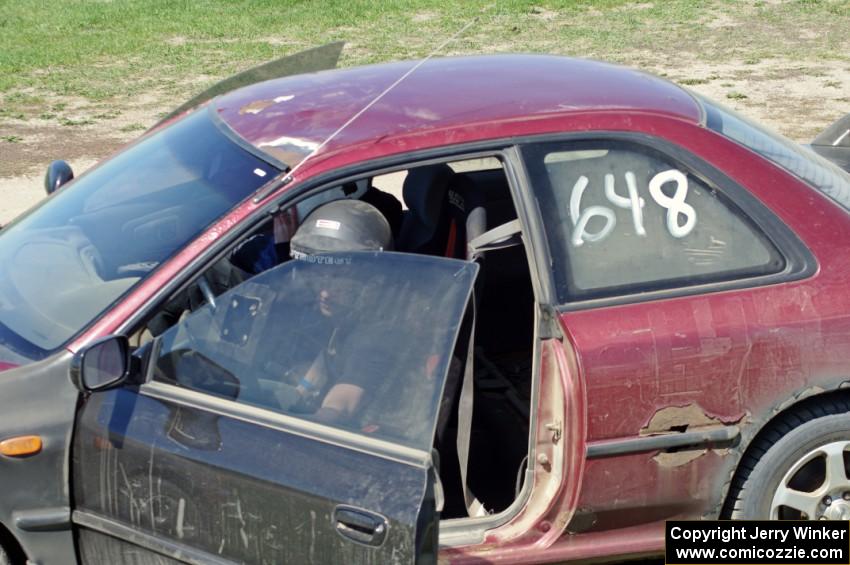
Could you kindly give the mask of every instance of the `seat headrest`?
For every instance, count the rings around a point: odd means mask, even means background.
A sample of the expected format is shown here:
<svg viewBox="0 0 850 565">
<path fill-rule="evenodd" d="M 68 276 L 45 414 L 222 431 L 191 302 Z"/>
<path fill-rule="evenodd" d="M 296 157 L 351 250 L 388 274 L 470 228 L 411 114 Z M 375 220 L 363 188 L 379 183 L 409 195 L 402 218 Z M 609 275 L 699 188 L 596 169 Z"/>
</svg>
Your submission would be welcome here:
<svg viewBox="0 0 850 565">
<path fill-rule="evenodd" d="M 438 164 L 427 166 L 417 167 L 408 171 L 407 175 L 403 184 L 402 193 L 404 201 L 407 207 L 423 225 L 433 228 L 437 225 L 450 180 L 454 173 L 452 169 L 446 164 Z"/>
</svg>

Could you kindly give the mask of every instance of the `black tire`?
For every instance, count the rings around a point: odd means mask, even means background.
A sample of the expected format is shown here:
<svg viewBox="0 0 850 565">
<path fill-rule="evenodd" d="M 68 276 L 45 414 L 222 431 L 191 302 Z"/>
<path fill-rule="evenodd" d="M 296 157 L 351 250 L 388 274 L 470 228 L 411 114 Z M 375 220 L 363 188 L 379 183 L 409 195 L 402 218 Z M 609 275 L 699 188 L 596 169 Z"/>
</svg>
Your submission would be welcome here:
<svg viewBox="0 0 850 565">
<path fill-rule="evenodd" d="M 731 510 L 729 517 L 736 519 L 769 519 L 771 515 L 771 505 L 783 479 L 791 470 L 815 450 L 836 442 L 850 441 L 850 403 L 847 399 L 826 397 L 809 401 L 790 412 L 779 417 L 755 440 L 740 464 L 730 490 L 729 499 Z M 820 462 L 817 457 L 794 473 L 789 484 L 799 480 L 815 485 L 819 480 L 829 482 L 829 478 L 825 475 L 825 457 L 823 480 L 818 477 Z M 778 507 L 781 518 L 798 519 L 803 517 L 790 508 Z M 794 486 L 794 490 L 813 493 L 815 488 Z M 807 514 L 808 519 L 818 518 Z M 848 476 L 846 463 L 844 475 Z M 850 493 L 850 478 L 847 489 Z"/>
</svg>

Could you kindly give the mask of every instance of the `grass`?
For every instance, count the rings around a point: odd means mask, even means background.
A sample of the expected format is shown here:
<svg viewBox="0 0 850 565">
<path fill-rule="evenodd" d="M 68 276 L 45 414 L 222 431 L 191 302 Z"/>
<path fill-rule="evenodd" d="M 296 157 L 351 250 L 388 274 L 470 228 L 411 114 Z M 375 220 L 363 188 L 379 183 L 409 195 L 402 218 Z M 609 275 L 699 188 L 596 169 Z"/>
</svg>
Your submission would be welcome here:
<svg viewBox="0 0 850 565">
<path fill-rule="evenodd" d="M 726 0 L 671 0 L 637 3 L 620 0 L 471 0 L 456 3 L 445 0 L 325 0 L 321 2 L 286 0 L 236 0 L 227 2 L 208 0 L 58 0 L 48 3 L 0 0 L 0 96 L 0 116 L 34 117 L 63 110 L 46 107 L 45 97 L 77 97 L 91 104 L 152 94 L 162 99 L 183 98 L 221 77 L 282 55 L 335 40 L 350 41 L 341 61 L 343 66 L 423 56 L 473 18 L 479 18 L 475 25 L 447 49 L 450 54 L 504 51 L 546 52 L 600 58 L 640 65 L 641 58 L 690 56 L 706 60 L 745 55 L 748 63 L 771 57 L 818 57 L 847 58 L 846 30 L 850 28 L 850 3 L 846 0 L 793 0 L 779 5 Z M 705 24 L 724 17 L 743 19 L 747 25 L 709 29 Z M 809 38 L 797 35 L 804 29 L 816 31 Z M 777 37 L 799 37 L 793 41 L 776 41 Z"/>
<path fill-rule="evenodd" d="M 60 118 L 59 123 L 63 126 L 77 126 L 90 125 L 96 122 L 93 120 L 86 118 L 76 120 L 69 118 Z"/>
<path fill-rule="evenodd" d="M 710 81 L 708 79 L 696 78 L 685 78 L 677 81 L 680 84 L 688 86 L 706 84 Z"/>
</svg>

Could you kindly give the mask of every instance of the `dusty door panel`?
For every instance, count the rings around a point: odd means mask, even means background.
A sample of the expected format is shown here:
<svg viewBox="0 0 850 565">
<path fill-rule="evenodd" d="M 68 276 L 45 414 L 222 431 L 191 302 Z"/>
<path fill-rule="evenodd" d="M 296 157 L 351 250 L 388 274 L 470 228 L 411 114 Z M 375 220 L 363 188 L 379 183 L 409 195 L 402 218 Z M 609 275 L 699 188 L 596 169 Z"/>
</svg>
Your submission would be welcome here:
<svg viewBox="0 0 850 565">
<path fill-rule="evenodd" d="M 74 462 L 78 480 L 75 485 L 76 509 L 114 520 L 140 531 L 235 561 L 259 563 L 312 562 L 392 563 L 394 552 L 412 555 L 417 504 L 411 507 L 410 500 L 422 501 L 425 497 L 426 469 L 241 421 L 121 390 L 94 395 L 78 426 Z M 365 508 L 388 518 L 387 539 L 382 549 L 349 542 L 337 533 L 332 519 L 338 503 Z"/>
<path fill-rule="evenodd" d="M 154 340 L 147 373 L 150 382 L 88 396 L 78 412 L 74 449 L 75 525 L 124 539 L 147 551 L 191 563 L 193 553 L 252 563 L 386 563 L 436 559 L 437 527 L 431 453 L 444 385 L 478 266 L 468 262 L 408 254 L 351 252 L 284 263 L 253 277 L 190 313 Z M 355 388 L 363 398 L 347 415 L 324 404 L 333 392 Z M 83 555 L 98 555 L 100 537 L 80 539 Z M 300 397 L 298 386 L 309 386 L 318 393 Z M 314 369 L 320 379 L 306 381 Z"/>
</svg>

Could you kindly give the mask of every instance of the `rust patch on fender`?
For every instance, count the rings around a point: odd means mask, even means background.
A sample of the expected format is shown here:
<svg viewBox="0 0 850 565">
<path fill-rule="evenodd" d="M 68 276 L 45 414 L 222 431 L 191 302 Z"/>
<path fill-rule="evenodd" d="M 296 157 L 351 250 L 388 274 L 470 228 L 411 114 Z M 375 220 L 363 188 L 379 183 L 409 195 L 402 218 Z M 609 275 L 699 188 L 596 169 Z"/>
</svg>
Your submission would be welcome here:
<svg viewBox="0 0 850 565">
<path fill-rule="evenodd" d="M 724 426 L 725 422 L 718 418 L 707 415 L 698 404 L 691 403 L 684 406 L 671 406 L 657 410 L 650 420 L 640 431 L 640 436 L 666 435 L 691 431 L 700 431 Z M 673 451 L 661 451 L 651 458 L 661 467 L 676 467 L 688 464 L 705 455 L 709 450 L 704 447 L 695 446 L 690 448 L 683 448 Z"/>
<path fill-rule="evenodd" d="M 678 467 L 689 463 L 701 457 L 707 453 L 707 449 L 694 449 L 685 451 L 667 452 L 660 452 L 652 458 L 660 467 Z"/>
<path fill-rule="evenodd" d="M 660 409 L 655 413 L 646 426 L 640 430 L 640 435 L 644 436 L 675 432 L 682 432 L 697 428 L 714 427 L 724 425 L 721 420 L 707 415 L 698 405 L 692 403 L 684 406 L 673 406 Z"/>
</svg>

